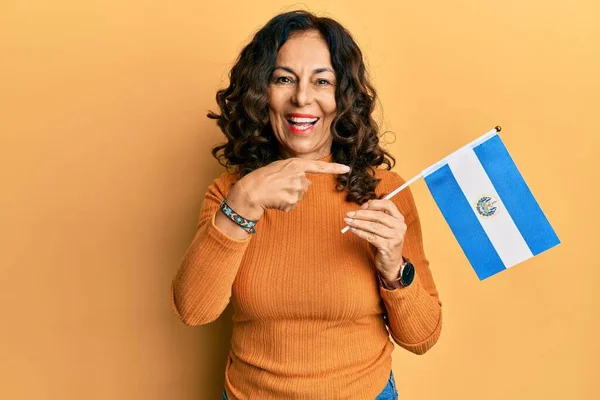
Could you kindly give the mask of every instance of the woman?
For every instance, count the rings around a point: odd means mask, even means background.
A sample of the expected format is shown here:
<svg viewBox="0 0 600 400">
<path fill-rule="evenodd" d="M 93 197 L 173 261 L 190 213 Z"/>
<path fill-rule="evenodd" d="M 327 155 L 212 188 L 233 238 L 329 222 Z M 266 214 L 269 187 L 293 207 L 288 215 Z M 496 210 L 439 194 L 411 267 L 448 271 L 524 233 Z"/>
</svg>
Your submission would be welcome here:
<svg viewBox="0 0 600 400">
<path fill-rule="evenodd" d="M 276 16 L 263 27 L 241 53 L 230 73 L 230 86 L 216 94 L 221 113 L 210 113 L 226 136 L 228 142 L 213 149 L 213 156 L 233 171 L 224 173 L 210 185 L 201 208 L 197 233 L 187 251 L 172 284 L 173 307 L 186 325 L 203 325 L 217 319 L 231 299 L 234 310 L 231 349 L 226 366 L 224 399 L 397 399 L 391 364 L 392 341 L 418 355 L 435 345 L 441 330 L 441 303 L 424 254 L 418 213 L 409 189 L 388 200 L 381 198 L 404 182 L 391 168 L 396 160 L 379 146 L 377 126 L 372 118 L 376 95 L 366 75 L 362 54 L 349 33 L 336 21 L 299 10 Z M 352 233 L 339 233 L 347 223 Z"/>
</svg>

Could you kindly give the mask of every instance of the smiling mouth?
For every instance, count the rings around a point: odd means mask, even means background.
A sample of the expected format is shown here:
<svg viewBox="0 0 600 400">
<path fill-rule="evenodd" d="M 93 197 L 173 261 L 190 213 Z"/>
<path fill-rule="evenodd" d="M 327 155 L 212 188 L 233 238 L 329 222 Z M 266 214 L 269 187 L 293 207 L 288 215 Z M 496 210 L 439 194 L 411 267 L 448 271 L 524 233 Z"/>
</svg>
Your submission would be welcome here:
<svg viewBox="0 0 600 400">
<path fill-rule="evenodd" d="M 292 129 L 299 131 L 304 131 L 312 127 L 313 126 L 318 122 L 320 118 L 307 118 L 291 117 L 286 119 L 286 120 Z"/>
</svg>

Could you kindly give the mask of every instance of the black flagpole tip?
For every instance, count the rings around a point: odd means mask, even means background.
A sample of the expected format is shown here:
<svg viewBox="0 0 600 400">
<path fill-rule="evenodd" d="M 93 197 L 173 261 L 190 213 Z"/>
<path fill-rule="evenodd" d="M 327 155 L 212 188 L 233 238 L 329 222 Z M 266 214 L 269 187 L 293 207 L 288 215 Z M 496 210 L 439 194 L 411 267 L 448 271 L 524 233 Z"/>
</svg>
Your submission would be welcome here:
<svg viewBox="0 0 600 400">
<path fill-rule="evenodd" d="M 495 129 L 498 133 L 499 132 L 502 130 L 501 126 L 496 126 Z"/>
</svg>

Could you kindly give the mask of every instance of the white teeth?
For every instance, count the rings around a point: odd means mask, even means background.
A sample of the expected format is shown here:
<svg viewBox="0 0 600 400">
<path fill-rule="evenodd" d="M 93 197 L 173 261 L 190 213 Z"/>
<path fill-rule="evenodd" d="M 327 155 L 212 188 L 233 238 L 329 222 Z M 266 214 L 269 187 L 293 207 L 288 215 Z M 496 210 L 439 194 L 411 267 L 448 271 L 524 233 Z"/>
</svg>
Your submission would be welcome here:
<svg viewBox="0 0 600 400">
<path fill-rule="evenodd" d="M 288 121 L 295 123 L 313 123 L 317 121 L 319 119 L 317 118 L 301 118 L 291 117 L 287 119 L 290 120 Z"/>
<path fill-rule="evenodd" d="M 313 126 L 311 125 L 305 125 L 301 126 L 295 126 L 295 129 L 299 130 L 303 130 L 302 131 L 307 129 Z"/>
</svg>

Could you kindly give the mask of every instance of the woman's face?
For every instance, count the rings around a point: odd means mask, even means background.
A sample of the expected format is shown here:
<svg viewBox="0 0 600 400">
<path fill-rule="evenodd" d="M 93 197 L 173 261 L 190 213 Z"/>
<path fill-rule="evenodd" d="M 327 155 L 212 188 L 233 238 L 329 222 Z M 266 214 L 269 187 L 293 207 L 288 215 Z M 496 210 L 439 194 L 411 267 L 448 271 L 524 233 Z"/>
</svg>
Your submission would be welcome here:
<svg viewBox="0 0 600 400">
<path fill-rule="evenodd" d="M 291 35 L 278 52 L 274 71 L 271 78 L 268 91 L 271 126 L 279 144 L 280 153 L 283 158 L 296 157 L 310 159 L 320 159 L 330 154 L 332 139 L 330 129 L 331 123 L 336 114 L 335 87 L 335 75 L 331 62 L 328 47 L 318 32 L 310 31 Z"/>
</svg>

